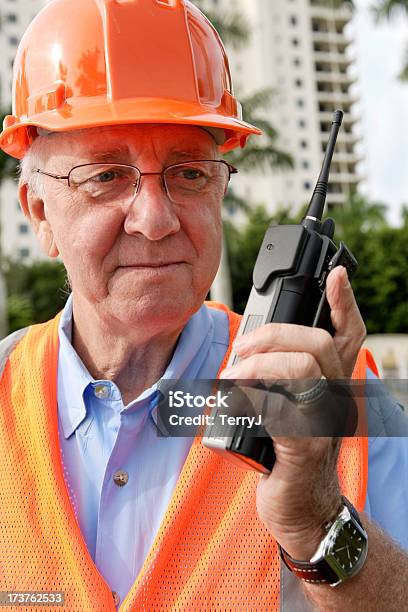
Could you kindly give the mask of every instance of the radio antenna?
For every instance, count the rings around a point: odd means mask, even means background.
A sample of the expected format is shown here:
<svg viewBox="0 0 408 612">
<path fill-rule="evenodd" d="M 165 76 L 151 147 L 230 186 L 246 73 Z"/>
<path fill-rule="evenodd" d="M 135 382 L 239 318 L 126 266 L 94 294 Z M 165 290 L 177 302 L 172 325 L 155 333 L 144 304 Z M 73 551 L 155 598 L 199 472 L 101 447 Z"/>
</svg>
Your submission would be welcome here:
<svg viewBox="0 0 408 612">
<path fill-rule="evenodd" d="M 304 221 L 309 220 L 314 222 L 321 221 L 323 214 L 326 200 L 329 176 L 331 163 L 334 151 L 339 130 L 342 123 L 343 113 L 341 110 L 336 110 L 333 116 L 332 125 L 321 171 L 307 210 Z"/>
</svg>

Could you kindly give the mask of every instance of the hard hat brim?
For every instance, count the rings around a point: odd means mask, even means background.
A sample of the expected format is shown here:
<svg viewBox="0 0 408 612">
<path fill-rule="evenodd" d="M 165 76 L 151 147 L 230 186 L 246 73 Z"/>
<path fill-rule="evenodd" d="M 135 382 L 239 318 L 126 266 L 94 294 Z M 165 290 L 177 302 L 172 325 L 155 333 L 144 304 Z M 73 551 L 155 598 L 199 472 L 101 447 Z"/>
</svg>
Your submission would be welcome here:
<svg viewBox="0 0 408 612">
<path fill-rule="evenodd" d="M 0 148 L 10 155 L 19 159 L 23 157 L 32 142 L 27 129 L 31 125 L 55 132 L 62 132 L 102 126 L 132 124 L 176 124 L 220 128 L 226 130 L 226 142 L 220 146 L 220 150 L 225 152 L 239 146 L 244 146 L 248 136 L 252 134 L 261 135 L 261 130 L 239 119 L 219 114 L 219 109 L 206 107 L 201 104 L 181 102 L 177 100 L 168 100 L 148 98 L 135 100 L 131 99 L 120 100 L 107 104 L 105 99 L 93 99 L 88 98 L 86 102 L 77 100 L 72 105 L 67 102 L 58 110 L 46 111 L 32 116 L 26 122 L 22 116 L 15 124 L 5 128 L 0 137 Z"/>
</svg>

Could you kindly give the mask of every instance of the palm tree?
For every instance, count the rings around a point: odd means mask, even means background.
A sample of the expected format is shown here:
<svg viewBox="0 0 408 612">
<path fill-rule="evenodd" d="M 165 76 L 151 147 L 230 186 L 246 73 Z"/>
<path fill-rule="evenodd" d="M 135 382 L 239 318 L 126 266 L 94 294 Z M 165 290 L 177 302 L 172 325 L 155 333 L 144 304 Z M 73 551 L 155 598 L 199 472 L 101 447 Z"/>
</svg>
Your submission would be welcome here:
<svg viewBox="0 0 408 612">
<path fill-rule="evenodd" d="M 3 266 L 2 243 L 2 229 L 0 224 L 0 338 L 3 338 L 7 333 L 7 291 Z M 6 180 L 16 176 L 17 163 L 15 159 L 7 155 L 0 149 L 0 197 L 1 195 L 1 189 L 2 183 Z M 10 112 L 2 111 L 0 108 L 0 125 L 2 125 L 3 117 Z"/>
<path fill-rule="evenodd" d="M 343 234 L 346 232 L 353 235 L 355 234 L 361 236 L 361 232 L 366 232 L 369 230 L 377 230 L 387 225 L 386 214 L 387 206 L 379 202 L 370 202 L 362 195 L 355 191 L 350 194 L 347 206 L 336 209 L 332 214 L 335 220 L 339 234 Z"/>
<path fill-rule="evenodd" d="M 205 0 L 195 0 L 194 3 L 200 10 L 204 12 L 209 20 L 215 28 L 224 42 L 228 42 L 233 48 L 237 49 L 249 42 L 251 33 L 248 25 L 242 15 L 234 10 L 226 12 L 220 9 L 207 8 L 208 4 Z"/>
<path fill-rule="evenodd" d="M 377 19 L 377 20 L 386 19 L 391 20 L 396 14 L 406 14 L 408 17 L 408 0 L 377 0 L 373 7 L 374 13 Z M 408 81 L 408 49 L 407 47 L 404 65 L 399 76 L 400 80 L 404 81 Z"/>
<path fill-rule="evenodd" d="M 399 12 L 405 12 L 408 16 L 408 0 L 378 0 L 374 6 L 374 10 L 378 18 L 386 17 L 387 18 L 391 18 L 395 14 Z"/>
</svg>

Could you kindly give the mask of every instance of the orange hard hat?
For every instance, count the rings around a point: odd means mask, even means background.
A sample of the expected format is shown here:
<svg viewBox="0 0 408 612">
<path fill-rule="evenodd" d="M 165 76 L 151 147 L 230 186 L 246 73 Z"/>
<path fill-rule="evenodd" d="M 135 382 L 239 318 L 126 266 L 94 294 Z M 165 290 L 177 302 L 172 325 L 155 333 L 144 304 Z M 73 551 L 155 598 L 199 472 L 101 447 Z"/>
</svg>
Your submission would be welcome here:
<svg viewBox="0 0 408 612">
<path fill-rule="evenodd" d="M 53 0 L 42 9 L 29 26 L 20 43 L 14 64 L 12 114 L 5 117 L 0 138 L 0 147 L 15 158 L 22 158 L 37 134 L 37 127 L 56 132 L 106 125 L 138 123 L 173 123 L 222 129 L 225 136 L 220 148 L 224 152 L 245 144 L 249 134 L 261 134 L 260 130 L 242 121 L 241 106 L 234 96 L 226 51 L 216 31 L 200 10 L 187 0 Z"/>
</svg>

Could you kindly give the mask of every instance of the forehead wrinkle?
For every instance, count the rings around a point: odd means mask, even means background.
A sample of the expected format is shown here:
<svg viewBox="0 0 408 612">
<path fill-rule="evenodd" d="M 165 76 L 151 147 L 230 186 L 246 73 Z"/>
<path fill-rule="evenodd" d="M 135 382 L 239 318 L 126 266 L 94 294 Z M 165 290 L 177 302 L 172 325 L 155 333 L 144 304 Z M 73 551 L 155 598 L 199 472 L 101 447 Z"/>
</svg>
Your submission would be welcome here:
<svg viewBox="0 0 408 612">
<path fill-rule="evenodd" d="M 116 147 L 110 147 L 101 151 L 97 151 L 99 150 L 87 152 L 87 156 L 91 157 L 96 161 L 108 161 L 112 158 L 115 158 L 129 156 L 129 147 L 121 145 Z"/>
<path fill-rule="evenodd" d="M 188 150 L 181 150 L 175 147 L 169 151 L 170 156 L 171 155 L 177 155 L 181 157 L 185 157 L 186 158 L 194 156 L 201 156 L 202 158 L 206 157 L 207 158 L 208 157 L 208 153 L 204 152 L 204 150 L 196 147 Z"/>
</svg>

